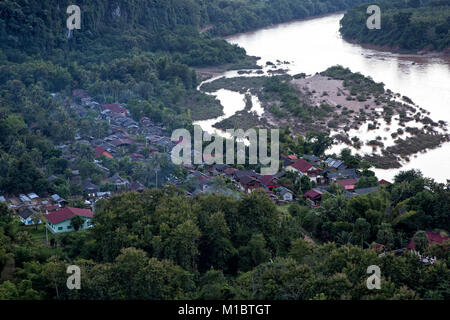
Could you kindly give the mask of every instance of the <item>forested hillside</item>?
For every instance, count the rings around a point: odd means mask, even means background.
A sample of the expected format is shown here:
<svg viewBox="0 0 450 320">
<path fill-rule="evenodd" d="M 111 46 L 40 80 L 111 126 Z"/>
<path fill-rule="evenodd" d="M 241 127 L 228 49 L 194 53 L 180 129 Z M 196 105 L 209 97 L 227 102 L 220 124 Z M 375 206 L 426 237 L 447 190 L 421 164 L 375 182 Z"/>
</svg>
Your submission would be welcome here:
<svg viewBox="0 0 450 320">
<path fill-rule="evenodd" d="M 450 48 L 450 0 L 423 0 L 407 1 L 400 0 L 396 1 L 382 1 L 375 3 L 381 7 L 381 30 L 374 29 L 370 30 L 366 27 L 366 22 L 368 15 L 366 14 L 367 6 L 363 5 L 353 8 L 347 12 L 341 22 L 341 32 L 344 38 L 362 43 L 386 46 L 395 49 L 414 51 L 425 49 L 440 51 Z"/>
<path fill-rule="evenodd" d="M 227 49 L 216 50 L 218 43 L 213 41 L 207 41 L 193 35 L 199 28 L 211 25 L 210 34 L 215 35 L 224 35 L 251 30 L 269 25 L 348 9 L 367 0 L 275 0 L 271 1 L 259 0 L 219 0 L 169 0 L 165 1 L 129 0 L 114 1 L 98 0 L 83 0 L 76 2 L 82 9 L 82 31 L 68 32 L 65 25 L 66 8 L 73 3 L 67 0 L 35 1 L 20 0 L 16 1 L 7 0 L 0 3 L 0 33 L 1 47 L 9 59 L 19 61 L 30 53 L 39 53 L 39 55 L 53 54 L 69 49 L 72 53 L 69 58 L 74 60 L 76 51 L 95 54 L 101 59 L 109 56 L 103 46 L 134 52 L 141 50 L 178 52 L 185 56 L 185 62 L 191 65 L 223 63 L 233 59 L 225 56 Z M 214 60 L 207 60 L 215 55 L 220 55 Z M 199 55 L 197 61 L 191 61 Z"/>
<path fill-rule="evenodd" d="M 90 62 L 104 62 L 126 54 L 135 54 L 148 51 L 157 52 L 169 52 L 176 55 L 177 59 L 189 65 L 209 65 L 227 63 L 235 60 L 237 54 L 241 59 L 243 51 L 206 37 L 201 37 L 197 34 L 201 19 L 198 5 L 192 0 L 148 1 L 144 0 L 122 1 L 115 2 L 103 0 L 85 1 L 77 2 L 81 9 L 81 30 L 75 30 L 70 34 L 66 27 L 67 7 L 72 4 L 69 0 L 37 1 L 8 1 L 0 2 L 0 35 L 2 52 L 10 61 L 21 62 L 30 54 L 47 57 L 59 63 L 71 61 Z"/>
<path fill-rule="evenodd" d="M 197 82 L 196 75 L 191 66 L 248 63 L 245 51 L 222 40 L 216 40 L 198 33 L 199 20 L 198 7 L 193 1 L 124 1 L 115 3 L 104 0 L 78 2 L 82 9 L 82 28 L 70 34 L 66 28 L 67 10 L 70 1 L 19 1 L 0 1 L 0 191 L 8 193 L 23 192 L 56 192 L 44 178 L 58 171 L 51 163 L 63 163 L 62 170 L 67 166 L 54 145 L 73 140 L 82 131 L 97 138 L 103 138 L 109 129 L 94 125 L 95 113 L 82 119 L 67 108 L 71 102 L 66 99 L 74 89 L 84 89 L 100 103 L 128 103 L 131 114 L 137 119 L 146 116 L 171 128 L 190 127 L 192 118 L 201 118 L 200 110 L 211 110 L 213 116 L 222 114 L 220 105 L 211 98 L 196 90 Z"/>
<path fill-rule="evenodd" d="M 212 25 L 211 34 L 220 36 L 247 31 L 270 25 L 308 17 L 346 10 L 356 5 L 367 2 L 367 0 L 272 0 L 268 1 L 264 0 L 196 0 L 200 5 L 202 9 L 202 22 Z"/>
<path fill-rule="evenodd" d="M 127 103 L 134 119 L 146 116 L 157 122 L 162 122 L 169 128 L 190 127 L 191 121 L 222 114 L 218 102 L 196 90 L 197 82 L 196 75 L 192 67 L 217 65 L 252 66 L 255 62 L 245 55 L 245 50 L 198 32 L 200 27 L 214 23 L 213 34 L 228 34 L 286 20 L 343 9 L 361 0 L 333 1 L 219 1 L 175 0 L 165 1 L 129 0 L 125 1 L 85 0 L 77 2 L 81 9 L 81 30 L 68 31 L 66 27 L 68 0 L 39 1 L 35 0 L 0 1 L 0 123 L 0 192 L 55 192 L 43 178 L 55 172 L 49 162 L 61 161 L 59 152 L 53 145 L 72 140 L 80 132 L 81 122 L 89 121 L 92 136 L 102 138 L 107 129 L 96 131 L 92 114 L 83 120 L 64 108 L 71 103 L 65 99 L 75 89 L 84 89 L 100 103 Z M 51 92 L 60 94 L 55 98 L 50 97 Z"/>
</svg>

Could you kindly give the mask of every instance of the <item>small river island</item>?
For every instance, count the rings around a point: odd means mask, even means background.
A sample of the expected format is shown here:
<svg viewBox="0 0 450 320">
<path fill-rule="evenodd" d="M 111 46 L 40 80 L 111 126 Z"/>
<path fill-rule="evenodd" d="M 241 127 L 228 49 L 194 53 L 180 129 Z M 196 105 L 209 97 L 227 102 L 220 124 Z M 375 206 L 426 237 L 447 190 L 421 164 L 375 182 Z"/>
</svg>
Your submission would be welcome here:
<svg viewBox="0 0 450 320">
<path fill-rule="evenodd" d="M 444 114 L 431 107 L 442 106 L 448 97 L 444 90 L 444 100 L 429 95 L 426 78 L 422 88 L 428 95 L 427 105 L 416 101 L 415 96 L 419 91 L 413 91 L 415 83 L 410 87 L 399 81 L 394 85 L 386 81 L 388 73 L 379 75 L 376 69 L 383 63 L 385 68 L 392 68 L 393 61 L 402 67 L 395 76 L 401 79 L 405 63 L 409 68 L 420 67 L 437 61 L 411 61 L 399 54 L 390 54 L 364 48 L 347 42 L 338 34 L 330 32 L 330 28 L 339 29 L 339 22 L 343 15 L 338 14 L 311 20 L 307 23 L 299 21 L 229 38 L 229 42 L 241 45 L 252 55 L 264 54 L 258 62 L 259 69 L 246 69 L 230 72 L 211 74 L 211 78 L 198 87 L 213 96 L 219 89 L 241 94 L 242 103 L 237 111 L 226 117 L 208 120 L 209 128 L 201 126 L 206 130 L 211 129 L 218 131 L 233 128 L 288 128 L 295 135 L 304 135 L 308 132 L 325 132 L 334 138 L 335 144 L 328 152 L 338 154 L 345 147 L 380 170 L 392 169 L 396 171 L 417 158 L 419 154 L 438 148 L 450 140 L 447 125 L 449 120 Z M 314 28 L 329 41 L 328 45 L 336 47 L 335 51 L 325 56 L 319 52 L 314 56 L 314 51 L 324 51 L 323 43 L 319 44 L 311 34 L 304 34 Z M 275 36 L 287 38 L 296 31 L 304 46 L 298 46 L 280 40 L 273 45 L 279 49 L 270 50 L 262 41 L 278 41 Z M 259 114 L 250 108 L 245 108 L 246 100 L 250 95 L 262 110 Z M 227 109 L 227 96 L 222 95 L 219 99 Z M 296 56 L 286 48 L 299 48 Z M 444 66 L 444 78 L 448 76 L 450 82 L 450 72 L 445 71 L 446 60 Z M 373 68 L 366 64 L 373 60 Z M 399 90 L 398 84 L 406 85 Z M 278 45 L 284 46 L 284 52 Z"/>
</svg>

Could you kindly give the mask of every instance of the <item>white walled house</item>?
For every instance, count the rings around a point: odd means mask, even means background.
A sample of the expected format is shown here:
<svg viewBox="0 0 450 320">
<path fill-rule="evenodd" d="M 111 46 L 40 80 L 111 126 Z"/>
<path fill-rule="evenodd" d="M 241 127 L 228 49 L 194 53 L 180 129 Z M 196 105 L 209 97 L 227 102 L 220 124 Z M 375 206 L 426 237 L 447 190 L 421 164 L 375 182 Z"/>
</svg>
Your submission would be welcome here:
<svg viewBox="0 0 450 320">
<path fill-rule="evenodd" d="M 67 207 L 60 210 L 50 213 L 46 217 L 47 221 L 46 225 L 49 231 L 56 234 L 59 233 L 71 232 L 75 231 L 71 223 L 71 219 L 75 216 L 79 216 L 84 219 L 84 223 L 79 230 L 85 230 L 91 227 L 92 225 L 91 221 L 93 217 L 93 213 L 91 210 Z"/>
</svg>

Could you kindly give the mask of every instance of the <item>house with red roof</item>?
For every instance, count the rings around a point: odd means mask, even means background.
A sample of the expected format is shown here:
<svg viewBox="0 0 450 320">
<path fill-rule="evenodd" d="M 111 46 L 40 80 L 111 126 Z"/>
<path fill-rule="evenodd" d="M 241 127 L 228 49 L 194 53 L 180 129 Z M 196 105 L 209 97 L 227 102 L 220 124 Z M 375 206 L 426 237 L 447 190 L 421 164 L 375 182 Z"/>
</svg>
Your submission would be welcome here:
<svg viewBox="0 0 450 320">
<path fill-rule="evenodd" d="M 358 180 L 354 179 L 341 179 L 343 180 L 338 180 L 336 181 L 337 183 L 345 188 L 345 190 L 354 190 L 355 188 L 355 186 Z"/>
<path fill-rule="evenodd" d="M 318 174 L 320 174 L 321 170 L 320 168 L 310 163 L 303 159 L 300 159 L 286 166 L 286 171 L 290 171 L 296 173 L 301 173 L 304 175 L 308 175 L 308 177 L 313 178 L 314 181 Z"/>
<path fill-rule="evenodd" d="M 426 232 L 427 237 L 429 242 L 429 245 L 432 245 L 437 243 L 441 244 L 445 242 L 450 240 L 450 237 L 448 236 L 442 236 L 441 234 L 432 232 Z M 411 250 L 415 250 L 415 244 L 413 238 L 408 245 L 407 248 Z M 450 247 L 445 248 L 449 251 Z"/>
<path fill-rule="evenodd" d="M 110 142 L 114 147 L 126 147 L 135 144 L 130 138 L 123 138 L 121 139 L 116 139 Z"/>
<path fill-rule="evenodd" d="M 94 149 L 95 157 L 96 159 L 101 157 L 103 155 L 108 158 L 113 158 L 113 157 L 110 153 L 106 151 L 106 149 L 100 146 L 99 146 Z"/>
<path fill-rule="evenodd" d="M 278 178 L 275 177 L 271 175 L 264 175 L 259 178 L 259 182 L 260 182 L 270 190 L 279 187 L 278 182 Z"/>
<path fill-rule="evenodd" d="M 66 207 L 59 210 L 49 213 L 45 217 L 47 221 L 46 226 L 49 231 L 55 234 L 75 231 L 73 226 L 71 222 L 73 217 L 77 216 L 81 217 L 85 221 L 82 225 L 79 230 L 86 230 L 92 226 L 91 221 L 93 217 L 93 211 L 86 209 L 82 209 L 76 208 Z"/>
<path fill-rule="evenodd" d="M 280 153 L 280 159 L 284 165 L 285 167 L 290 164 L 291 164 L 296 160 L 291 160 L 289 157 L 282 153 L 281 155 Z"/>
<path fill-rule="evenodd" d="M 392 184 L 388 181 L 383 179 L 379 181 L 379 185 L 388 185 Z"/>
<path fill-rule="evenodd" d="M 60 207 L 55 205 L 47 204 L 49 205 L 47 205 L 44 207 L 46 215 L 47 214 L 50 214 L 48 213 L 53 212 L 59 209 L 60 209 Z"/>
<path fill-rule="evenodd" d="M 239 181 L 239 185 L 241 190 L 250 193 L 255 190 L 262 188 L 262 184 L 260 183 L 256 177 L 252 176 L 242 176 Z"/>
<path fill-rule="evenodd" d="M 317 206 L 320 205 L 321 199 L 323 193 L 320 191 L 316 189 L 313 189 L 308 191 L 302 196 L 306 199 L 309 199 L 311 203 L 313 206 Z"/>
<path fill-rule="evenodd" d="M 145 156 L 139 153 L 133 153 L 129 155 L 130 159 L 135 162 L 142 161 L 146 160 L 145 159 Z"/>
<path fill-rule="evenodd" d="M 228 178 L 233 178 L 235 173 L 239 171 L 238 169 L 230 167 L 230 168 L 225 169 L 224 172 L 225 176 L 230 177 Z"/>
</svg>

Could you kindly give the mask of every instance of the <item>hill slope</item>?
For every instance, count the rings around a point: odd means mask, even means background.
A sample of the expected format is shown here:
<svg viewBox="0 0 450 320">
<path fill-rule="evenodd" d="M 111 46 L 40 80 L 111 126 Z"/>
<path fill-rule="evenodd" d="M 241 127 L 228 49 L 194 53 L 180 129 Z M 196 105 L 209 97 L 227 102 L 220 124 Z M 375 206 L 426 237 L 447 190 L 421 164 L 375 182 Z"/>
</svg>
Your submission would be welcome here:
<svg viewBox="0 0 450 320">
<path fill-rule="evenodd" d="M 412 51 L 416 51 L 424 49 L 440 51 L 450 48 L 450 0 L 427 1 L 429 0 L 404 2 L 400 1 L 388 2 L 384 1 L 375 4 L 380 6 L 382 15 L 381 18 L 381 30 L 369 30 L 366 26 L 366 21 L 368 17 L 366 13 L 367 5 L 362 5 L 349 10 L 341 21 L 341 32 L 344 38 L 362 43 L 386 46 L 396 49 Z"/>
</svg>

